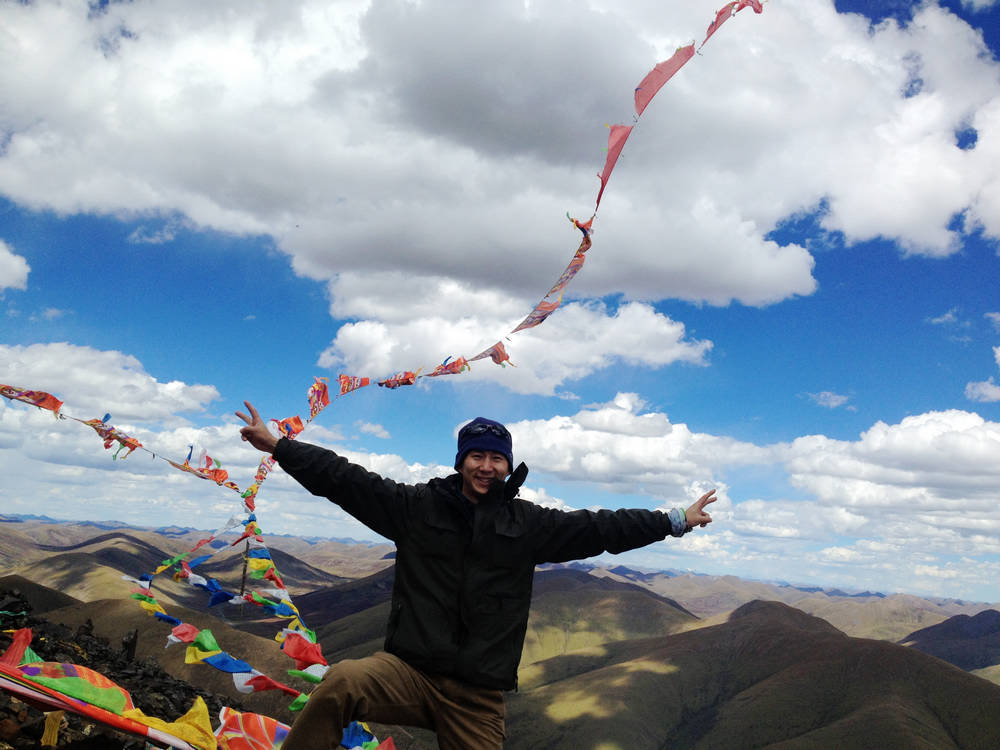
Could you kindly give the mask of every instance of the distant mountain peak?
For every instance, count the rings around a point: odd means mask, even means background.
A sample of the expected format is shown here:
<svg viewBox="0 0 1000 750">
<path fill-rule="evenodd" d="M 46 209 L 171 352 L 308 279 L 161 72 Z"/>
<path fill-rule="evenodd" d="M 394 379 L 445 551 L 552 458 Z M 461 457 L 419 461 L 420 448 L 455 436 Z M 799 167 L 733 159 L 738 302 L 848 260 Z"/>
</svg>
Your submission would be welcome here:
<svg viewBox="0 0 1000 750">
<path fill-rule="evenodd" d="M 775 601 L 758 599 L 747 603 L 734 610 L 729 617 L 730 621 L 752 618 L 807 630 L 818 632 L 831 632 L 844 635 L 841 631 L 825 620 L 809 614 L 789 605 Z"/>
</svg>

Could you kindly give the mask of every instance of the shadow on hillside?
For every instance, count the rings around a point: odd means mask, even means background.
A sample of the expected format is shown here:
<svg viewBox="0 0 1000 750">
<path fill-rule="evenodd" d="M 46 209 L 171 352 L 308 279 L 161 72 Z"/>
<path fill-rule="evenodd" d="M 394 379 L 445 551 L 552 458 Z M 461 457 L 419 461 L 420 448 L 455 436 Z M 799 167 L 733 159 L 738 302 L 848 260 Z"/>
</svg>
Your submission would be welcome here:
<svg viewBox="0 0 1000 750">
<path fill-rule="evenodd" d="M 665 658 L 662 653 L 664 637 L 605 645 L 535 663 L 523 670 L 526 682 L 519 692 L 508 694 L 507 750 L 547 747 L 620 749 L 659 748 L 669 737 L 671 748 L 693 746 L 713 723 L 717 700 L 708 700 L 705 707 L 698 710 L 688 709 L 685 694 L 694 689 L 703 694 L 709 689 L 705 682 L 725 683 L 723 674 L 709 675 L 707 666 L 692 658 Z"/>
<path fill-rule="evenodd" d="M 611 643 L 526 666 L 521 672 L 521 692 L 508 694 L 508 750 L 526 750 L 540 747 L 582 750 L 639 750 L 643 748 L 754 748 L 789 742 L 788 747 L 890 748 L 993 747 L 1000 732 L 1000 713 L 981 710 L 987 705 L 1000 707 L 1000 688 L 914 650 L 885 642 L 847 637 L 827 622 L 780 603 L 756 601 L 737 609 L 726 623 L 680 634 Z"/>
</svg>

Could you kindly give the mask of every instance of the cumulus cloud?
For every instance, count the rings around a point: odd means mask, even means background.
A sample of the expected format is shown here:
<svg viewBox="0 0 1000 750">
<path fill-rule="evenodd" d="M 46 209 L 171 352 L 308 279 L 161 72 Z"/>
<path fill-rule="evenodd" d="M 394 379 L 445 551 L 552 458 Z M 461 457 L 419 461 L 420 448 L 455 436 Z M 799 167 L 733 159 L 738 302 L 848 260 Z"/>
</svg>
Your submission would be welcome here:
<svg viewBox="0 0 1000 750">
<path fill-rule="evenodd" d="M 450 355 L 472 357 L 504 337 L 532 307 L 501 295 L 476 295 L 472 289 L 439 278 L 435 284 L 395 284 L 390 280 L 379 294 L 370 280 L 358 283 L 372 295 L 347 295 L 350 299 L 367 301 L 344 303 L 340 294 L 334 295 L 334 306 L 344 304 L 346 309 L 366 311 L 371 318 L 343 325 L 319 359 L 320 366 L 351 371 L 385 373 L 423 366 L 427 372 Z M 565 303 L 546 322 L 526 335 L 513 334 L 504 344 L 516 367 L 501 369 L 488 360 L 474 362 L 466 380 L 491 379 L 518 393 L 552 394 L 568 382 L 619 363 L 656 368 L 677 363 L 705 366 L 712 342 L 687 338 L 685 326 L 658 312 L 645 303 L 632 302 L 613 308 L 597 303 Z M 462 317 L 448 319 L 433 311 L 431 302 L 442 295 L 466 299 Z M 400 308 L 389 299 L 396 290 L 406 310 L 406 298 L 418 296 L 417 290 L 432 293 L 414 305 L 426 311 L 411 320 L 399 315 Z M 334 289 L 342 289 L 343 280 Z"/>
<path fill-rule="evenodd" d="M 992 376 L 985 381 L 974 381 L 967 384 L 964 392 L 967 399 L 982 403 L 988 403 L 1000 401 L 1000 385 L 994 382 L 994 378 Z"/>
<path fill-rule="evenodd" d="M 962 538 L 963 549 L 978 548 L 980 552 L 996 544 L 984 541 L 985 533 L 1000 530 L 1000 514 L 995 503 L 995 491 L 1000 473 L 994 458 L 1000 448 L 1000 425 L 971 412 L 952 410 L 908 417 L 894 425 L 878 422 L 852 443 L 817 435 L 799 438 L 783 448 L 783 461 L 792 484 L 807 491 L 821 506 L 842 507 L 881 527 L 880 536 L 886 542 L 897 541 L 909 550 L 917 538 L 927 551 L 933 548 L 943 551 L 955 540 L 942 532 L 947 529 Z"/>
<path fill-rule="evenodd" d="M 568 208 L 584 217 L 593 201 L 606 133 L 599 125 L 631 116 L 630 92 L 653 63 L 703 30 L 715 7 L 693 3 L 655 14 L 641 4 L 582 7 L 570 14 L 551 4 L 469 7 L 433 0 L 326 3 L 310 0 L 274 7 L 188 1 L 108 4 L 95 13 L 84 4 L 13 4 L 4 7 L 4 59 L 12 61 L 0 75 L 9 135 L 0 164 L 0 190 L 22 204 L 62 211 L 149 215 L 135 242 L 166 242 L 178 221 L 225 231 L 271 234 L 300 273 L 336 283 L 339 274 L 399 271 L 418 280 L 441 278 L 521 301 L 560 272 L 574 245 L 560 219 Z M 898 239 L 912 252 L 943 256 L 956 248 L 955 214 L 992 237 L 1000 236 L 1000 186 L 995 169 L 1000 104 L 996 100 L 996 66 L 972 28 L 933 2 L 920 5 L 905 28 L 890 20 L 870 30 L 866 18 L 836 13 L 831 0 L 810 0 L 758 16 L 741 13 L 659 94 L 632 138 L 602 206 L 589 273 L 581 274 L 573 293 L 763 305 L 815 291 L 812 257 L 799 245 L 779 246 L 767 236 L 782 219 L 823 205 L 822 225 L 852 242 L 880 236 Z M 955 131 L 970 128 L 978 134 L 973 149 L 957 148 Z M 437 300 L 451 320 L 462 314 L 447 298 Z"/>
<path fill-rule="evenodd" d="M 613 492 L 662 496 L 666 498 L 691 497 L 694 483 L 709 482 L 722 465 L 735 466 L 767 461 L 768 450 L 728 438 L 693 432 L 685 424 L 672 424 L 666 414 L 644 411 L 646 405 L 636 394 L 619 393 L 612 402 L 585 407 L 574 415 L 522 421 L 509 425 L 520 455 L 529 465 L 561 480 L 593 483 Z"/>
<path fill-rule="evenodd" d="M 136 358 L 116 351 L 106 351 L 63 343 L 22 346 L 0 346 L 0 370 L 6 373 L 11 385 L 35 388 L 57 393 L 73 413 L 88 418 L 110 411 L 117 420 L 155 420 L 176 418 L 178 414 L 203 412 L 209 403 L 220 396 L 214 386 L 197 384 L 191 385 L 179 381 L 161 382 L 147 372 Z"/>
<path fill-rule="evenodd" d="M 995 383 L 992 376 L 985 381 L 969 382 L 965 388 L 965 396 L 970 400 L 983 403 L 987 403 L 1000 401 L 1000 386 Z M 1000 345 L 993 348 L 994 359 L 1000 368 Z"/>
<path fill-rule="evenodd" d="M 562 499 L 551 496 L 543 487 L 533 488 L 527 487 L 523 487 L 518 496 L 543 507 L 556 509 L 566 511 L 573 511 L 575 508 Z"/>
<path fill-rule="evenodd" d="M 30 267 L 25 258 L 16 254 L 13 249 L 4 241 L 0 239 L 0 291 L 10 288 L 26 290 L 28 275 L 30 271 Z"/>
</svg>

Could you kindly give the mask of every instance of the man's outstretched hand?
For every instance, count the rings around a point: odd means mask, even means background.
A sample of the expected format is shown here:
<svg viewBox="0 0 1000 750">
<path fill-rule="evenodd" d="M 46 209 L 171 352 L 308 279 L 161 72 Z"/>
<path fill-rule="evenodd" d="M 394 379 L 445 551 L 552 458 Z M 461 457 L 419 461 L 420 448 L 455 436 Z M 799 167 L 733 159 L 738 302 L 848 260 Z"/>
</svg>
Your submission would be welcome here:
<svg viewBox="0 0 1000 750">
<path fill-rule="evenodd" d="M 243 401 L 249 412 L 249 416 L 239 411 L 235 412 L 236 416 L 245 422 L 248 426 L 240 428 L 240 433 L 244 441 L 248 442 L 255 448 L 269 454 L 273 453 L 279 439 L 271 433 L 266 424 L 252 404 L 247 401 Z"/>
<path fill-rule="evenodd" d="M 713 489 L 703 495 L 692 505 L 686 511 L 686 519 L 689 530 L 697 526 L 703 527 L 712 522 L 711 516 L 704 511 L 705 506 L 717 500 L 714 495 L 717 490 Z"/>
</svg>

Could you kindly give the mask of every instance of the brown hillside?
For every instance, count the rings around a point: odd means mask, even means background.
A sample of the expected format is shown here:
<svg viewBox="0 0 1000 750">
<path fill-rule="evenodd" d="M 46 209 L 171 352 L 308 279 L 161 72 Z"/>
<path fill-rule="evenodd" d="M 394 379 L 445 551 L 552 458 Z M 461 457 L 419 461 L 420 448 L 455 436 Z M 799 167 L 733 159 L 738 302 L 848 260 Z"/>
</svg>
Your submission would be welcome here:
<svg viewBox="0 0 1000 750">
<path fill-rule="evenodd" d="M 119 595 L 128 596 L 128 584 L 122 581 L 123 570 L 98 564 L 90 552 L 75 552 L 50 556 L 39 561 L 17 569 L 16 573 L 41 585 L 60 591 L 81 601 L 88 601 Z"/>
<path fill-rule="evenodd" d="M 880 639 L 895 642 L 917 628 L 933 625 L 947 619 L 950 615 L 941 605 L 916 596 L 900 594 L 883 597 L 863 597 L 857 598 L 831 597 L 819 593 L 794 603 L 795 607 L 826 620 L 851 636 Z"/>
<path fill-rule="evenodd" d="M 509 696 L 508 750 L 527 748 L 672 748 L 881 748 L 995 748 L 1000 732 L 1000 687 L 923 654 L 890 643 L 847 637 L 824 621 L 777 602 L 754 602 L 736 610 L 727 623 L 678 635 L 609 644 L 541 662 L 522 671 L 521 692 Z"/>
<path fill-rule="evenodd" d="M 971 671 L 971 673 L 977 676 L 994 683 L 1000 686 L 1000 665 L 996 665 L 989 667 Z"/>
<path fill-rule="evenodd" d="M 370 655 L 383 647 L 386 626 L 390 609 L 389 600 L 367 609 L 324 624 L 321 620 L 315 619 L 311 622 L 323 623 L 316 626 L 317 640 L 322 644 L 324 656 L 332 663 L 347 658 L 358 658 Z"/>
<path fill-rule="evenodd" d="M 974 616 L 958 615 L 936 625 L 916 631 L 903 638 L 900 642 L 915 649 L 935 656 L 966 670 L 982 669 L 1000 664 L 1000 610 L 987 610 Z"/>
<path fill-rule="evenodd" d="M 134 576 L 138 576 L 151 572 L 166 558 L 171 555 L 162 546 L 140 538 L 133 534 L 121 532 L 110 532 L 100 534 L 92 538 L 73 544 L 60 546 L 43 544 L 36 545 L 39 551 L 49 557 L 87 554 L 98 563 Z"/>
<path fill-rule="evenodd" d="M 733 576 L 708 576 L 685 574 L 673 576 L 665 574 L 647 574 L 637 581 L 660 595 L 674 599 L 695 615 L 704 618 L 723 613 L 728 613 L 751 601 L 758 600 L 778 601 L 796 606 L 798 601 L 809 597 L 810 593 L 796 589 L 740 579 Z M 603 575 L 610 574 L 604 570 Z"/>
<path fill-rule="evenodd" d="M 344 543 L 331 540 L 312 542 L 290 537 L 269 538 L 265 536 L 265 540 L 271 549 L 278 548 L 314 567 L 340 578 L 354 579 L 366 577 L 392 566 L 395 560 L 385 557 L 395 551 L 395 546 L 387 543 L 377 545 Z"/>
<path fill-rule="evenodd" d="M 13 590 L 18 592 L 28 600 L 35 614 L 42 614 L 51 610 L 78 605 L 80 601 L 62 592 L 47 588 L 19 575 L 7 575 L 0 578 L 0 590 Z"/>
<path fill-rule="evenodd" d="M 946 600 L 931 600 L 906 594 L 859 596 L 849 596 L 819 591 L 804 591 L 797 588 L 744 580 L 730 576 L 642 574 L 619 568 L 614 571 L 595 569 L 592 574 L 622 580 L 633 580 L 655 592 L 678 602 L 691 612 L 707 620 L 724 615 L 753 600 L 779 601 L 824 619 L 851 636 L 896 641 L 917 629 L 937 624 L 956 614 L 973 615 L 986 609 L 987 605 Z"/>
<path fill-rule="evenodd" d="M 593 577 L 584 572 L 570 569 L 540 570 L 536 573 L 530 613 L 522 658 L 522 666 L 570 652 L 609 642 L 670 634 L 695 621 L 695 617 L 675 603 L 634 584 Z"/>
<path fill-rule="evenodd" d="M 34 542 L 29 535 L 25 533 L 22 524 L 3 521 L 0 525 L 0 571 L 8 571 L 29 560 L 34 549 Z"/>
<path fill-rule="evenodd" d="M 330 622 L 364 610 L 390 600 L 392 591 L 395 570 L 393 565 L 361 579 L 340 581 L 333 585 L 296 597 L 295 602 L 305 622 Z"/>
</svg>

